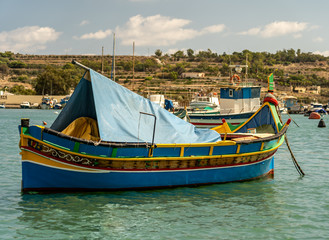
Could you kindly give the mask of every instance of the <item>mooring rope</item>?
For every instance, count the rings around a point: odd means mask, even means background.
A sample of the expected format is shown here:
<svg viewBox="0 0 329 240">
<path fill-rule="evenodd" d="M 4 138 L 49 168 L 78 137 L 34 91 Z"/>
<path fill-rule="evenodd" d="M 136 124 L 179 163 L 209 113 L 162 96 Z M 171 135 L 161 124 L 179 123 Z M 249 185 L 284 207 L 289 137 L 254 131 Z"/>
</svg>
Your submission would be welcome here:
<svg viewBox="0 0 329 240">
<path fill-rule="evenodd" d="M 297 171 L 300 175 L 302 178 L 305 174 L 298 163 L 292 151 L 287 138 L 287 134 L 285 132 L 284 138 L 285 136 L 285 141 L 292 158 L 292 160 Z M 279 110 L 278 106 L 276 106 L 276 110 L 278 114 L 280 121 L 282 122 L 281 114 Z M 297 123 L 291 118 L 294 123 L 299 127 Z M 291 117 L 289 114 L 288 115 Z"/>
</svg>

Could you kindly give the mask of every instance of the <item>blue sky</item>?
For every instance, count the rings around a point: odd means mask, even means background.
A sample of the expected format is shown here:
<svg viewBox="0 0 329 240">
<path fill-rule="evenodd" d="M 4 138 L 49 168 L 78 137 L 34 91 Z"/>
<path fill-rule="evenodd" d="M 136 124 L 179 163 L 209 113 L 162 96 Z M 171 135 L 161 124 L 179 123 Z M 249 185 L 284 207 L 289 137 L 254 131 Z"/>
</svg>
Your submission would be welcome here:
<svg viewBox="0 0 329 240">
<path fill-rule="evenodd" d="M 323 0 L 280 0 L 274 1 L 260 0 L 166 0 L 0 0 L 0 52 L 9 51 L 26 54 L 100 54 L 103 45 L 105 54 L 112 54 L 113 36 L 114 31 L 116 36 L 116 55 L 131 55 L 133 40 L 135 44 L 135 55 L 153 55 L 156 49 L 160 49 L 164 53 L 173 53 L 179 50 L 185 50 L 190 48 L 196 51 L 209 49 L 220 54 L 238 52 L 244 50 L 274 52 L 285 49 L 299 49 L 303 52 L 313 52 L 329 56 L 329 1 Z"/>
</svg>

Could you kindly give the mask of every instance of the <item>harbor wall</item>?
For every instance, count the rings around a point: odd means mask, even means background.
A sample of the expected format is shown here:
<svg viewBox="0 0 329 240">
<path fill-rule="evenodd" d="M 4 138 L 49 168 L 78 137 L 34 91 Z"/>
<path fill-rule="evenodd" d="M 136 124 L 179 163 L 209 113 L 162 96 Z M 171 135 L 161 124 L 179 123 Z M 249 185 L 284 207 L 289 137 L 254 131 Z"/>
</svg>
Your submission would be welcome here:
<svg viewBox="0 0 329 240">
<path fill-rule="evenodd" d="M 29 102 L 32 104 L 36 103 L 40 104 L 43 97 L 42 95 L 2 95 L 0 101 L 0 103 L 5 103 L 6 108 L 20 108 L 20 104 L 25 101 Z M 57 102 L 60 102 L 61 99 L 65 97 L 65 95 L 62 96 L 48 95 L 49 98 L 57 99 Z"/>
</svg>

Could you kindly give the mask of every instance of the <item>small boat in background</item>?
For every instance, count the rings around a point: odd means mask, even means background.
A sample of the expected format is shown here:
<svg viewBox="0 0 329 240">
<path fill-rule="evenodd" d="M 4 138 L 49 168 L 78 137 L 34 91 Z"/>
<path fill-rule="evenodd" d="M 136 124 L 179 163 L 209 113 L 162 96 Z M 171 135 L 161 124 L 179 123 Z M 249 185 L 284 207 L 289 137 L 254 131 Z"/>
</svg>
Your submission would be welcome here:
<svg viewBox="0 0 329 240">
<path fill-rule="evenodd" d="M 40 104 L 38 103 L 31 103 L 30 106 L 30 108 L 35 109 L 39 109 L 40 108 Z"/>
<path fill-rule="evenodd" d="M 215 92 L 207 94 L 197 93 L 191 101 L 190 103 L 190 107 L 192 110 L 197 110 L 202 111 L 202 110 L 206 111 L 208 110 L 219 111 L 220 109 L 219 100 L 218 96 L 216 92 Z"/>
<path fill-rule="evenodd" d="M 25 109 L 29 109 L 31 106 L 29 102 L 25 101 L 20 104 L 20 108 Z"/>
<path fill-rule="evenodd" d="M 217 98 L 219 105 L 216 109 L 205 109 L 197 111 L 188 111 L 189 118 L 191 123 L 196 126 L 202 128 L 209 128 L 217 126 L 222 124 L 222 119 L 224 119 L 231 124 L 238 125 L 245 121 L 253 115 L 261 105 L 260 104 L 260 99 L 261 87 L 251 85 L 247 79 L 247 73 L 248 65 L 231 65 L 228 67 L 235 68 L 236 74 L 231 75 L 230 80 L 230 84 L 220 86 L 220 92 L 219 99 Z M 239 75 L 242 71 L 242 67 L 245 67 L 246 71 L 245 76 L 245 80 L 243 83 Z"/>
<path fill-rule="evenodd" d="M 284 96 L 283 98 L 284 106 L 289 114 L 296 114 L 301 112 L 301 106 L 298 102 L 297 97 L 293 96 Z"/>
<path fill-rule="evenodd" d="M 0 109 L 4 109 L 5 107 L 5 102 L 1 102 L 3 103 L 0 103 Z"/>
<path fill-rule="evenodd" d="M 237 86 L 229 85 L 225 85 L 220 88 L 220 102 L 218 110 L 214 109 L 209 110 L 205 109 L 201 110 L 193 110 L 188 111 L 189 118 L 191 123 L 196 126 L 202 128 L 209 128 L 217 126 L 222 124 L 222 119 L 224 119 L 228 122 L 234 125 L 237 125 L 245 121 L 253 115 L 257 111 L 260 106 L 260 97 L 261 87 L 257 86 L 245 86 L 241 85 Z"/>
<path fill-rule="evenodd" d="M 309 116 L 309 119 L 320 119 L 321 117 L 321 115 L 319 113 L 315 112 L 311 112 Z"/>
<path fill-rule="evenodd" d="M 47 110 L 52 108 L 51 100 L 48 96 L 44 96 L 46 97 L 43 97 L 40 104 L 40 108 L 44 110 Z"/>
<path fill-rule="evenodd" d="M 61 105 L 61 109 L 62 107 L 63 109 L 69 100 L 71 96 L 72 95 L 69 95 L 65 96 L 65 97 L 61 99 L 59 104 Z"/>
<path fill-rule="evenodd" d="M 310 107 L 305 111 L 304 116 L 309 116 L 314 112 L 319 114 L 320 115 L 326 115 L 328 114 L 326 110 L 323 105 L 324 104 L 318 103 L 312 103 Z"/>
<path fill-rule="evenodd" d="M 62 105 L 59 103 L 57 103 L 53 105 L 53 109 L 62 109 Z"/>
</svg>

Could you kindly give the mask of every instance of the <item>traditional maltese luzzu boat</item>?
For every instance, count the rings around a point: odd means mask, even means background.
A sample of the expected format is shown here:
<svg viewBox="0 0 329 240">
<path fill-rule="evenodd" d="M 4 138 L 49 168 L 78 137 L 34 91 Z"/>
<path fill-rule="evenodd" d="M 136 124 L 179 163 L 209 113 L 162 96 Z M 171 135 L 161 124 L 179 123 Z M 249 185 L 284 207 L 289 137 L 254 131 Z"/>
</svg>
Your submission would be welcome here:
<svg viewBox="0 0 329 240">
<path fill-rule="evenodd" d="M 50 128 L 36 125 L 30 127 L 28 119 L 22 119 L 19 127 L 22 162 L 22 191 L 98 191 L 132 189 L 156 188 L 210 184 L 250 180 L 272 175 L 274 168 L 274 155 L 283 142 L 290 121 L 282 123 L 278 114 L 277 101 L 270 95 L 266 97 L 264 103 L 251 118 L 237 126 L 232 126 L 227 123 L 212 129 L 199 129 L 148 100 L 136 94 L 93 70 L 73 61 L 86 71 L 68 102 Z"/>
</svg>

